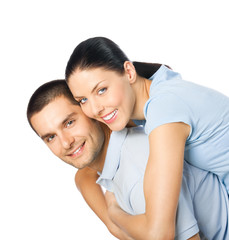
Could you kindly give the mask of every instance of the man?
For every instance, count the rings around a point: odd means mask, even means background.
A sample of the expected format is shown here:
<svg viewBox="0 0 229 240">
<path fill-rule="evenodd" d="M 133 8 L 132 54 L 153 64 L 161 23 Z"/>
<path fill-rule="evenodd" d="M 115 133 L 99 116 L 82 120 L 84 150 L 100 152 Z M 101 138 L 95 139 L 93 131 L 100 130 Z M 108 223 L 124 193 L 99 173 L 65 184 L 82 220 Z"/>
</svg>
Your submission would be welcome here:
<svg viewBox="0 0 229 240">
<path fill-rule="evenodd" d="M 148 157 L 148 140 L 141 127 L 126 129 L 120 132 L 115 132 L 110 135 L 110 130 L 100 123 L 90 119 L 85 116 L 71 94 L 64 80 L 56 80 L 43 85 L 35 91 L 28 104 L 27 115 L 30 125 L 34 130 L 43 140 L 54 154 L 67 163 L 79 169 L 76 175 L 76 181 L 82 194 L 89 205 L 101 219 L 112 233 L 114 235 L 120 239 L 137 239 L 127 228 L 121 224 L 126 231 L 124 231 L 112 222 L 109 217 L 107 211 L 106 202 L 100 187 L 94 183 L 97 177 L 96 171 L 101 174 L 97 182 L 108 190 L 113 191 L 120 207 L 128 213 L 134 215 L 139 214 L 143 214 L 145 209 L 145 202 L 143 190 L 143 181 L 145 168 Z M 199 239 L 198 233 L 199 231 L 209 239 L 227 239 L 229 235 L 227 227 L 228 223 L 228 197 L 222 184 L 215 175 L 198 169 L 184 163 L 183 179 L 177 214 L 176 225 L 176 239 Z M 144 232 L 142 236 L 144 240 Z"/>
</svg>

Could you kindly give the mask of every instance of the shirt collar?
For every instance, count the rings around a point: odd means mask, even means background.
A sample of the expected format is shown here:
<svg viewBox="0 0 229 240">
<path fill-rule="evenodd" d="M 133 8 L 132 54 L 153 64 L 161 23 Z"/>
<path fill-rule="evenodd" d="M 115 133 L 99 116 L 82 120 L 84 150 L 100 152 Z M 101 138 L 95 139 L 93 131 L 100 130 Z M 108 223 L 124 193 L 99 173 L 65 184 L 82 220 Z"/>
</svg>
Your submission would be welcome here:
<svg viewBox="0 0 229 240">
<path fill-rule="evenodd" d="M 105 160 L 104 166 L 101 174 L 97 181 L 97 183 L 103 186 L 110 191 L 112 191 L 112 181 L 116 173 L 119 166 L 120 160 L 120 155 L 123 143 L 124 143 L 127 134 L 127 130 L 126 128 L 121 131 L 113 131 L 110 137 L 109 143 Z"/>
</svg>

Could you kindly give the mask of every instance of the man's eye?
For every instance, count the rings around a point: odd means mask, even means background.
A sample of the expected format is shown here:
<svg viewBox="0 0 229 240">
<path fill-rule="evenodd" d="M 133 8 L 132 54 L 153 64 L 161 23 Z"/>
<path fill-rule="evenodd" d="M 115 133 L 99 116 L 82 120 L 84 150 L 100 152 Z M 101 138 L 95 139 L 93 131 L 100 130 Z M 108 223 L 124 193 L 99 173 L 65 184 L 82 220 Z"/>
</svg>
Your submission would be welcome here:
<svg viewBox="0 0 229 240">
<path fill-rule="evenodd" d="M 107 88 L 103 88 L 99 90 L 98 93 L 100 95 L 104 93 L 105 91 L 106 93 Z"/>
<path fill-rule="evenodd" d="M 68 127 L 73 124 L 74 120 L 71 120 L 66 123 L 66 127 Z"/>
<path fill-rule="evenodd" d="M 51 135 L 47 138 L 47 142 L 50 142 L 54 139 L 55 135 Z"/>
<path fill-rule="evenodd" d="M 82 98 L 79 102 L 81 103 L 79 104 L 84 104 L 87 100 L 87 98 Z"/>
</svg>

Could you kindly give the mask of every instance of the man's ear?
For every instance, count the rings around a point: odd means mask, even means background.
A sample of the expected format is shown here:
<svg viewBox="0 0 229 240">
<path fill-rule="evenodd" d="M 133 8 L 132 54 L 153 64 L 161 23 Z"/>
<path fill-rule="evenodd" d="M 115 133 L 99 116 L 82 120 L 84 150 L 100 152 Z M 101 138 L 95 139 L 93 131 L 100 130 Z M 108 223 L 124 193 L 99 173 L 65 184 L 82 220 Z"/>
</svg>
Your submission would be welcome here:
<svg viewBox="0 0 229 240">
<path fill-rule="evenodd" d="M 127 76 L 130 83 L 131 84 L 133 84 L 136 80 L 137 74 L 134 66 L 133 63 L 129 61 L 125 61 L 124 64 L 124 69 L 125 73 Z"/>
</svg>

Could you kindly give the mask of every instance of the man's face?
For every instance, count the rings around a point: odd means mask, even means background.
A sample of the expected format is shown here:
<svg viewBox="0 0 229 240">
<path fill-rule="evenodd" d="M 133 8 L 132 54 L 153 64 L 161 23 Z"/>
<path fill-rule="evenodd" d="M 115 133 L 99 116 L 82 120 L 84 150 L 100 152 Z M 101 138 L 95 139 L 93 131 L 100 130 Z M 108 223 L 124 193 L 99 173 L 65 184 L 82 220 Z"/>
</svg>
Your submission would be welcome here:
<svg viewBox="0 0 229 240">
<path fill-rule="evenodd" d="M 101 129 L 99 124 L 85 116 L 80 107 L 71 103 L 68 99 L 63 96 L 61 96 L 51 102 L 39 112 L 32 116 L 31 123 L 38 134 L 44 141 L 53 153 L 58 157 L 67 163 L 70 164 L 79 169 L 89 166 L 95 159 L 101 151 L 104 141 L 104 134 Z"/>
</svg>

